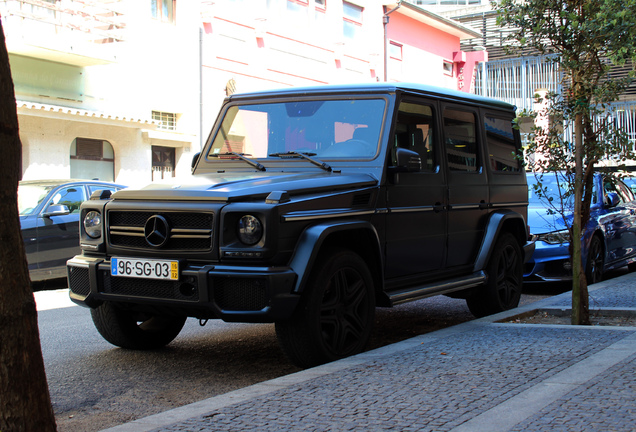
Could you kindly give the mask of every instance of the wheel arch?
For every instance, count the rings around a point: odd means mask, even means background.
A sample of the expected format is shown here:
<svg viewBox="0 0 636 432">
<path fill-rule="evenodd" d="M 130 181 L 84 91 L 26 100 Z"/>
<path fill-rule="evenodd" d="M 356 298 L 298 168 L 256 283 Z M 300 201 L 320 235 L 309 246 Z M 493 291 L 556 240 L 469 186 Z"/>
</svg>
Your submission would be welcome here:
<svg viewBox="0 0 636 432">
<path fill-rule="evenodd" d="M 603 255 L 604 265 L 606 264 L 608 256 L 607 255 L 607 239 L 604 231 L 601 226 L 597 226 L 593 231 L 589 231 L 585 236 L 583 243 L 582 241 L 581 259 L 583 268 L 586 270 L 589 253 L 590 246 L 592 241 L 594 237 L 598 237 L 600 241 L 601 246 Z"/>
<path fill-rule="evenodd" d="M 290 266 L 299 276 L 293 291 L 299 293 L 303 292 L 313 269 L 320 254 L 332 248 L 339 247 L 344 247 L 358 254 L 367 264 L 372 276 L 377 299 L 380 304 L 382 299 L 378 295 L 383 292 L 383 267 L 379 236 L 375 228 L 369 221 L 349 221 L 347 222 L 335 222 L 312 225 L 305 230 L 300 237 L 295 251 L 290 262 Z"/>
<path fill-rule="evenodd" d="M 486 266 L 490 258 L 494 246 L 500 234 L 504 232 L 509 232 L 513 234 L 519 243 L 522 250 L 527 241 L 528 237 L 527 226 L 525 220 L 521 214 L 510 210 L 505 210 L 492 213 L 487 223 L 483 238 L 475 263 L 473 271 L 483 270 Z"/>
</svg>

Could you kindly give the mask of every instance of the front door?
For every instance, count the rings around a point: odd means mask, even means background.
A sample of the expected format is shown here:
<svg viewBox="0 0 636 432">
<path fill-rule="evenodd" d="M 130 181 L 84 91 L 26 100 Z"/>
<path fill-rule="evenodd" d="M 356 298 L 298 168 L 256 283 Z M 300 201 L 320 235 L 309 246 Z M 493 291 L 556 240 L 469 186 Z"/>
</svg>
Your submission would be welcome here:
<svg viewBox="0 0 636 432">
<path fill-rule="evenodd" d="M 443 172 L 440 168 L 439 133 L 436 112 L 437 107 L 434 102 L 415 99 L 403 99 L 400 104 L 392 144 L 393 159 L 397 148 L 404 148 L 417 152 L 422 160 L 422 169 L 418 172 L 392 174 L 387 186 L 387 203 L 388 211 L 386 233 L 386 265 L 385 272 L 387 279 L 412 276 L 437 270 L 443 267 L 445 261 L 446 239 L 446 186 Z"/>
<path fill-rule="evenodd" d="M 43 275 L 52 275 L 52 272 L 58 272 L 66 267 L 66 261 L 81 252 L 79 244 L 79 228 L 80 204 L 88 198 L 84 186 L 79 184 L 62 187 L 55 192 L 41 214 L 38 216 L 37 229 L 38 244 L 37 249 L 37 262 L 38 272 Z M 64 205 L 68 207 L 70 213 L 66 215 L 45 216 L 50 205 Z"/>
</svg>

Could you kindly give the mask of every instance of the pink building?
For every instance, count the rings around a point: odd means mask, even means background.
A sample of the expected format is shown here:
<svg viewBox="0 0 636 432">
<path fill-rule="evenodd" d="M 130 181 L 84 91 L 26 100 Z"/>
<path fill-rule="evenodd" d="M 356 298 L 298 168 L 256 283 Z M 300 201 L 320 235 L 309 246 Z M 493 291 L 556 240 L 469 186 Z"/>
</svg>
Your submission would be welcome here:
<svg viewBox="0 0 636 432">
<path fill-rule="evenodd" d="M 281 87 L 380 81 L 411 81 L 471 92 L 476 63 L 488 60 L 486 51 L 467 53 L 460 51 L 460 40 L 481 37 L 480 33 L 468 27 L 408 3 L 373 0 L 227 0 L 202 2 L 202 73 L 205 128 L 210 126 L 222 98 L 236 91 L 251 91 Z"/>
</svg>

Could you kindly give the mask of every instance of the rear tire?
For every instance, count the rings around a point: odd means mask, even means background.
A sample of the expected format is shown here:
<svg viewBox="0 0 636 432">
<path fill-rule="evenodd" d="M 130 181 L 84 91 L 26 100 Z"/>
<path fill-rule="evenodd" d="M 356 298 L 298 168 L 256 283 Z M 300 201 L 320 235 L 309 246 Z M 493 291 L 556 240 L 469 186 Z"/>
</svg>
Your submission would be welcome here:
<svg viewBox="0 0 636 432">
<path fill-rule="evenodd" d="M 310 275 L 310 281 L 292 318 L 286 321 L 276 322 L 276 333 L 281 347 L 292 363 L 304 369 L 360 353 L 364 350 L 369 340 L 374 321 L 375 305 L 373 282 L 370 272 L 361 257 L 351 251 L 339 249 L 325 253 Z"/>
<path fill-rule="evenodd" d="M 123 348 L 139 350 L 148 350 L 161 348 L 175 339 L 185 324 L 186 317 L 158 316 L 145 313 L 124 310 L 107 301 L 95 309 L 91 309 L 91 314 L 95 327 L 105 340 L 116 346 Z"/>
<path fill-rule="evenodd" d="M 482 317 L 517 307 L 521 296 L 523 277 L 523 260 L 522 249 L 514 236 L 510 233 L 504 233 L 499 238 L 494 248 L 486 269 L 488 279 L 484 286 L 467 298 L 467 305 L 472 314 L 478 317 Z"/>
</svg>

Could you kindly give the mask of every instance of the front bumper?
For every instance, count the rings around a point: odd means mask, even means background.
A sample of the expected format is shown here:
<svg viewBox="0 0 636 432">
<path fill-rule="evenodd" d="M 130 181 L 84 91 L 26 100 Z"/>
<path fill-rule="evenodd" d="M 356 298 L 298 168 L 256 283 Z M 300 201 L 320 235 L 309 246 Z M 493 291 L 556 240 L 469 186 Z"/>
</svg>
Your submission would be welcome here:
<svg viewBox="0 0 636 432">
<path fill-rule="evenodd" d="M 300 297 L 293 292 L 297 276 L 289 267 L 257 267 L 218 265 L 205 265 L 197 266 L 186 264 L 182 266 L 178 281 L 172 281 L 111 276 L 109 260 L 78 255 L 67 262 L 67 272 L 71 300 L 80 305 L 94 308 L 106 301 L 116 302 L 130 309 L 149 311 L 159 314 L 182 315 L 205 319 L 217 318 L 230 322 L 272 322 L 289 318 L 295 309 Z"/>
<path fill-rule="evenodd" d="M 524 270 L 524 279 L 527 281 L 564 281 L 572 279 L 572 269 L 569 248 L 569 243 L 555 244 L 549 244 L 542 241 L 536 241 L 534 253 L 531 258 L 526 264 Z"/>
</svg>

